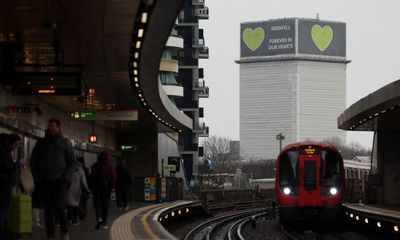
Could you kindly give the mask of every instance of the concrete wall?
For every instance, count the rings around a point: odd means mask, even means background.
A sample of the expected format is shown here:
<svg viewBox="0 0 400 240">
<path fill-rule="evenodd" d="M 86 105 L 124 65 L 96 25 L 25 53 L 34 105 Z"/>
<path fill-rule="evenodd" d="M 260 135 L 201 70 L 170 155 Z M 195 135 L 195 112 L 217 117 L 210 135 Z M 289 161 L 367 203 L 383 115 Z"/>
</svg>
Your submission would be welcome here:
<svg viewBox="0 0 400 240">
<path fill-rule="evenodd" d="M 157 150 L 157 133 L 134 133 L 126 132 L 117 134 L 118 145 L 133 145 L 135 149 L 132 151 L 123 151 L 121 154 L 121 159 L 126 160 L 128 168 L 133 177 L 141 177 L 156 176 L 158 172 L 157 169 L 158 165 L 157 164 L 158 159 Z"/>
<path fill-rule="evenodd" d="M 378 153 L 378 174 L 382 183 L 378 186 L 377 199 L 378 203 L 383 204 L 400 204 L 400 193 L 399 189 L 400 183 L 400 131 L 390 130 L 392 131 L 379 131 L 377 135 L 378 139 L 378 143 L 377 147 Z"/>
<path fill-rule="evenodd" d="M 162 159 L 164 159 L 164 165 L 168 165 L 168 157 L 172 156 L 176 156 L 180 157 L 179 147 L 178 140 L 178 134 L 173 134 L 159 133 L 158 136 L 158 171 L 161 175 L 162 169 Z M 180 171 L 174 174 L 177 178 L 178 177 L 184 178 L 183 168 L 182 164 L 180 167 Z M 169 176 L 169 171 L 164 171 L 164 176 Z"/>
</svg>

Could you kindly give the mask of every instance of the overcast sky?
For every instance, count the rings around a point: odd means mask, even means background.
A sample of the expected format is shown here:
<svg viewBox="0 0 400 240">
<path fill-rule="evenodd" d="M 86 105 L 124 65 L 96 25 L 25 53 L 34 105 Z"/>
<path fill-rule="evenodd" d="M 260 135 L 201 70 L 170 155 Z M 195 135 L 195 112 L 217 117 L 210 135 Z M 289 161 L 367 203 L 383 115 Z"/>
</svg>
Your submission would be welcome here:
<svg viewBox="0 0 400 240">
<path fill-rule="evenodd" d="M 206 0 L 206 4 L 210 10 L 210 20 L 201 20 L 201 27 L 205 29 L 205 41 L 210 49 L 210 59 L 201 61 L 201 66 L 205 68 L 205 80 L 210 89 L 210 99 L 201 99 L 200 105 L 205 107 L 205 116 L 204 120 L 210 127 L 210 133 L 231 138 L 239 141 L 239 65 L 233 61 L 239 59 L 240 23 L 246 21 L 256 21 L 287 17 L 295 17 L 314 18 L 318 12 L 321 19 L 326 20 L 342 21 L 347 23 L 347 56 L 352 62 L 347 65 L 347 106 L 379 88 L 400 78 L 400 0 L 379 1 L 375 0 L 285 0 L 278 1 L 264 0 L 233 0 L 229 1 L 215 0 Z M 357 133 L 347 133 L 347 142 L 355 141 L 369 147 L 372 143 L 372 134 L 359 132 Z"/>
</svg>

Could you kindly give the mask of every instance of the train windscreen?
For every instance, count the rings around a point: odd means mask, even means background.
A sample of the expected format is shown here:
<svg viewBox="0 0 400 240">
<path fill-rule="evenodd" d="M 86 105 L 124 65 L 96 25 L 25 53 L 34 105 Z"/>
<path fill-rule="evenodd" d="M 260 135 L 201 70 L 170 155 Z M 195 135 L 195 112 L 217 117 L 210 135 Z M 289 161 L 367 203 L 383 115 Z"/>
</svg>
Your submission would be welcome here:
<svg viewBox="0 0 400 240">
<path fill-rule="evenodd" d="M 340 154 L 335 151 L 328 150 L 324 150 L 321 154 L 321 162 L 320 166 L 321 178 L 322 195 L 328 195 L 333 194 L 330 192 L 332 188 L 336 188 L 336 192 L 340 186 L 341 172 L 341 166 L 340 164 L 342 159 L 340 155 Z"/>
<path fill-rule="evenodd" d="M 317 169 L 315 160 L 306 160 L 308 161 L 304 161 L 304 190 L 311 191 L 312 191 L 316 190 L 317 186 L 317 182 L 316 169 Z"/>
<path fill-rule="evenodd" d="M 298 178 L 299 167 L 298 160 L 299 152 L 296 150 L 291 150 L 293 151 L 288 151 L 282 154 L 280 158 L 280 165 L 279 169 L 280 179 L 280 184 L 282 189 L 286 189 L 284 188 L 290 189 L 289 193 L 291 194 L 289 195 L 298 195 L 298 187 L 299 183 Z"/>
</svg>

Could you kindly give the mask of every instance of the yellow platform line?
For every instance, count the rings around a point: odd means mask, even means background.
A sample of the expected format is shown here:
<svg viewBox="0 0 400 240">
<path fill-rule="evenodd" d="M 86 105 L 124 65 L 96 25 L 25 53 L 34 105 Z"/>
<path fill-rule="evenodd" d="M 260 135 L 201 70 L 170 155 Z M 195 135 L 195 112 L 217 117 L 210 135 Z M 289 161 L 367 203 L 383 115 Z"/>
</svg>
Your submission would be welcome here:
<svg viewBox="0 0 400 240">
<path fill-rule="evenodd" d="M 155 240 L 155 239 L 160 240 L 160 237 L 155 233 L 153 231 L 149 225 L 147 221 L 147 219 L 150 215 L 156 211 L 157 211 L 162 208 L 164 208 L 166 204 L 163 204 L 163 205 L 156 208 L 154 208 L 146 213 L 141 219 L 142 224 L 144 229 L 148 235 L 149 235 L 150 239 Z"/>
</svg>

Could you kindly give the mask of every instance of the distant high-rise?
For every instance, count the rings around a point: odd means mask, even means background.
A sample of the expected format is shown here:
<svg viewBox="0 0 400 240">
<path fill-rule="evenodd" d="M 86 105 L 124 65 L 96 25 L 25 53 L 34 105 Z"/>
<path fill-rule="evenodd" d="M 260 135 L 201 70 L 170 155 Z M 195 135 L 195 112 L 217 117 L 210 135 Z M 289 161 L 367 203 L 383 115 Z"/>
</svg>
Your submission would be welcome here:
<svg viewBox="0 0 400 240">
<path fill-rule="evenodd" d="M 276 136 L 281 132 L 285 137 L 282 145 L 303 140 L 321 140 L 333 137 L 339 137 L 345 143 L 345 132 L 337 129 L 337 116 L 346 108 L 346 64 L 350 62 L 346 58 L 346 23 L 325 21 L 314 19 L 303 19 L 293 18 L 266 21 L 242 23 L 240 36 L 241 48 L 240 60 L 236 62 L 240 64 L 240 142 L 241 154 L 248 158 L 276 158 L 279 151 L 279 141 Z"/>
<path fill-rule="evenodd" d="M 208 59 L 209 55 L 209 49 L 205 42 L 204 33 L 203 29 L 199 28 L 199 21 L 209 19 L 209 9 L 206 5 L 204 0 L 185 0 L 182 10 L 178 16 L 177 27 L 178 33 L 184 40 L 184 50 L 178 52 L 179 58 L 179 73 L 177 77 L 178 83 L 184 87 L 184 97 L 176 101 L 177 107 L 193 120 L 193 131 L 189 132 L 185 132 L 180 135 L 181 155 L 184 161 L 184 165 L 187 179 L 189 180 L 198 174 L 199 158 L 201 158 L 203 150 L 199 145 L 199 137 L 209 137 L 209 127 L 204 123 L 199 120 L 204 117 L 204 109 L 198 105 L 201 98 L 209 98 L 209 89 L 204 79 L 204 69 L 199 66 L 199 59 Z"/>
</svg>

